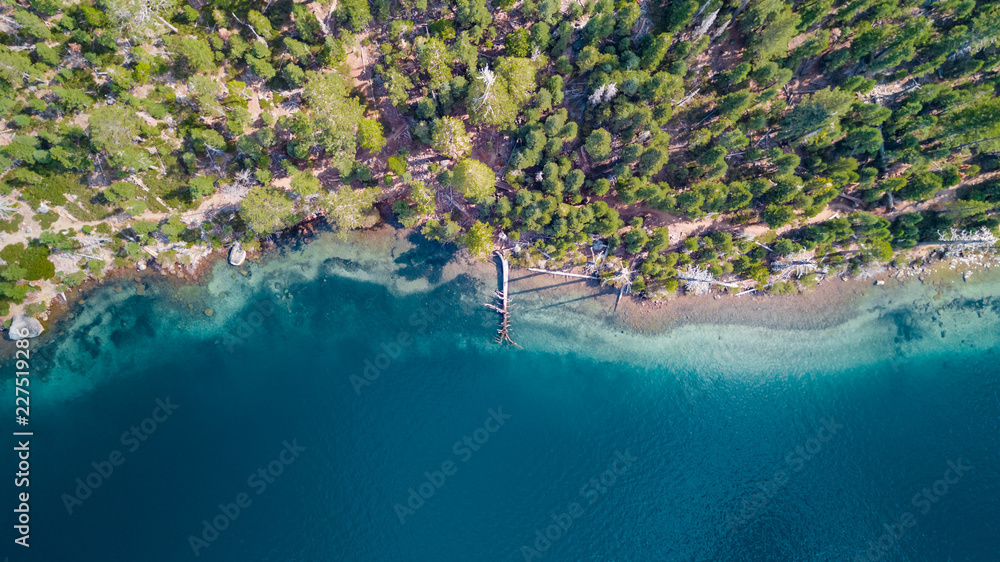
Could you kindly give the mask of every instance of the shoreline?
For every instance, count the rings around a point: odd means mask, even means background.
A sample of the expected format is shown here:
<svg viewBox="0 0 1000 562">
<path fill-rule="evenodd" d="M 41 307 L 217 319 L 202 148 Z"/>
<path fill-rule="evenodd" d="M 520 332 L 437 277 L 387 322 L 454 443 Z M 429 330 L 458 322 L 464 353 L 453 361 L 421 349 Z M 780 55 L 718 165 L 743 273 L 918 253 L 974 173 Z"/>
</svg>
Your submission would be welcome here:
<svg viewBox="0 0 1000 562">
<path fill-rule="evenodd" d="M 80 284 L 60 293 L 54 293 L 45 312 L 35 316 L 42 324 L 44 332 L 33 340 L 40 344 L 47 343 L 48 334 L 55 333 L 60 324 L 74 317 L 71 308 L 86 301 L 91 294 L 106 286 L 112 286 L 118 283 L 125 285 L 132 283 L 146 290 L 151 282 L 157 281 L 176 286 L 204 286 L 215 267 L 221 262 L 227 262 L 230 245 L 222 248 L 210 248 L 192 264 L 163 267 L 153 258 L 143 262 L 147 266 L 140 270 L 133 265 L 126 268 L 106 268 L 100 278 L 90 275 Z M 303 230 L 313 234 L 314 224 L 323 217 L 312 217 L 276 233 L 279 242 L 267 241 L 262 243 L 260 248 L 248 252 L 244 264 L 235 268 L 240 272 L 247 264 L 259 262 L 267 252 L 294 238 L 298 241 L 309 241 L 309 234 L 302 235 Z M 6 322 L 16 314 L 22 314 L 23 303 L 14 306 L 20 310 L 0 317 L 0 322 Z M 3 340 L 10 341 L 4 334 Z"/>
<path fill-rule="evenodd" d="M 224 252 L 200 265 L 197 276 L 145 273 L 136 284 L 134 271 L 82 286 L 31 345 L 37 351 L 46 346 L 41 365 L 76 364 L 69 379 L 63 367 L 41 377 L 45 382 L 73 381 L 68 388 L 101 380 L 124 367 L 118 362 L 135 360 L 97 352 L 122 329 L 136 328 L 126 301 L 148 292 L 155 316 L 168 316 L 175 328 L 204 343 L 224 345 L 254 306 L 269 298 L 281 310 L 292 314 L 298 288 L 335 279 L 376 285 L 388 299 L 409 299 L 430 302 L 439 291 L 458 297 L 453 312 L 462 329 L 441 332 L 442 344 L 474 347 L 494 357 L 515 357 L 523 352 L 587 357 L 612 363 L 637 361 L 646 368 L 666 368 L 677 374 L 702 367 L 705 349 L 712 349 L 711 357 L 743 373 L 763 373 L 759 357 L 785 354 L 790 343 L 804 350 L 825 341 L 812 355 L 785 357 L 786 361 L 808 371 L 813 360 L 832 367 L 848 360 L 871 365 L 888 356 L 935 353 L 956 340 L 981 348 L 994 338 L 976 335 L 975 311 L 1000 310 L 1000 267 L 965 282 L 946 265 L 918 278 L 914 276 L 875 285 L 873 279 L 828 282 L 805 294 L 759 296 L 704 295 L 655 303 L 634 297 L 623 299 L 614 312 L 617 290 L 582 278 L 570 281 L 521 269 L 511 270 L 511 338 L 522 350 L 493 342 L 498 317 L 484 308 L 497 284 L 497 265 L 426 241 L 411 230 L 384 226 L 339 236 L 331 231 L 316 231 L 310 237 L 286 236 L 258 252 L 250 263 L 236 268 L 224 261 Z M 298 320 L 282 313 L 273 328 Z M 322 302 L 299 314 L 323 313 Z M 433 347 L 421 346 L 418 352 L 433 354 Z M 0 356 L 9 357 L 15 346 L 10 346 Z"/>
<path fill-rule="evenodd" d="M 888 269 L 869 278 L 826 278 L 809 291 L 782 295 L 750 294 L 737 297 L 719 292 L 700 295 L 679 294 L 661 301 L 627 294 L 616 306 L 617 290 L 586 279 L 569 279 L 516 267 L 511 268 L 511 302 L 549 307 L 574 302 L 596 321 L 604 322 L 615 328 L 645 335 L 665 334 L 685 325 L 731 325 L 793 330 L 818 330 L 842 324 L 857 316 L 861 303 L 876 296 L 876 290 L 889 292 L 915 284 L 945 287 L 961 282 L 972 271 L 975 280 L 996 276 L 1000 281 L 1000 269 L 984 265 L 971 266 L 959 273 L 952 260 L 942 259 L 921 268 L 923 273 L 917 274 L 914 269 Z M 36 339 L 36 345 L 45 345 L 55 336 L 64 334 L 66 322 L 75 318 L 74 307 L 85 303 L 95 291 L 114 286 L 118 293 L 131 284 L 142 294 L 154 283 L 161 283 L 175 291 L 182 287 L 200 286 L 207 289 L 218 267 L 232 268 L 233 275 L 251 275 L 249 267 L 260 267 L 282 258 L 286 251 L 300 251 L 305 245 L 329 243 L 321 238 L 339 236 L 320 217 L 284 229 L 276 238 L 253 252 L 242 266 L 229 266 L 227 248 L 211 250 L 194 264 L 176 269 L 168 269 L 153 265 L 141 271 L 128 268 L 110 270 L 102 279 L 91 278 L 66 292 L 62 301 L 49 308 L 43 321 L 44 333 Z M 351 232 L 333 244 L 356 247 L 357 251 L 374 250 L 377 259 L 392 260 L 403 240 L 419 234 L 415 229 L 398 227 L 383 223 L 372 228 Z M 481 260 L 451 249 L 445 268 L 452 268 L 450 280 L 460 273 L 469 274 L 488 285 L 495 280 L 494 260 Z M 512 315 L 516 333 L 517 311 Z"/>
</svg>

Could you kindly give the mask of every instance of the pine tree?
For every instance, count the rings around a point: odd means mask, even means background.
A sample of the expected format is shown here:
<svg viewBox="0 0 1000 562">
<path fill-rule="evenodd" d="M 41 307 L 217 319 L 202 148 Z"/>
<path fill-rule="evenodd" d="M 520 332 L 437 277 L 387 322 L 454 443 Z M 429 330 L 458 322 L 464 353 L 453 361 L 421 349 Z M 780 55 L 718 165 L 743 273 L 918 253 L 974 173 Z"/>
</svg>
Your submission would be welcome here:
<svg viewBox="0 0 1000 562">
<path fill-rule="evenodd" d="M 601 162 L 607 160 L 611 153 L 611 135 L 606 129 L 595 129 L 588 137 L 584 146 L 586 151 L 594 161 Z"/>
<path fill-rule="evenodd" d="M 488 225 L 477 220 L 473 224 L 462 238 L 462 241 L 472 255 L 483 257 L 489 255 L 493 249 L 493 229 Z"/>
<path fill-rule="evenodd" d="M 474 159 L 467 158 L 455 165 L 452 174 L 452 184 L 471 201 L 479 203 L 487 201 L 495 191 L 496 175 L 486 164 Z"/>
<path fill-rule="evenodd" d="M 781 123 L 782 129 L 778 136 L 782 139 L 799 139 L 819 131 L 824 127 L 835 125 L 848 110 L 854 100 L 854 96 L 847 92 L 843 92 L 836 88 L 832 89 L 826 88 L 813 94 L 798 104 L 784 118 Z"/>
<path fill-rule="evenodd" d="M 260 235 L 269 234 L 289 224 L 294 208 L 293 204 L 285 192 L 272 187 L 259 185 L 253 187 L 241 201 L 239 215 L 249 228 Z"/>
<path fill-rule="evenodd" d="M 361 147 L 362 148 L 373 154 L 380 152 L 385 145 L 386 141 L 382 125 L 379 121 L 372 119 L 363 119 L 359 122 L 358 131 L 358 140 Z"/>
<path fill-rule="evenodd" d="M 452 78 L 451 64 L 452 56 L 447 46 L 440 39 L 434 38 L 425 39 L 421 38 L 416 45 L 417 57 L 423 71 L 430 76 L 429 87 L 433 90 L 438 90 Z"/>
<path fill-rule="evenodd" d="M 368 0 L 342 0 L 338 5 L 337 11 L 340 21 L 356 32 L 362 32 L 372 21 Z"/>
<path fill-rule="evenodd" d="M 326 155 L 331 159 L 331 165 L 337 168 L 342 176 L 348 175 L 354 168 L 357 146 L 357 130 L 363 115 L 363 108 L 357 99 L 348 97 L 349 90 L 343 77 L 335 72 L 322 73 L 310 72 L 304 95 L 309 105 L 318 130 L 317 135 L 318 144 L 326 150 Z"/>
<path fill-rule="evenodd" d="M 432 148 L 452 159 L 457 160 L 470 153 L 472 148 L 471 137 L 467 134 L 462 120 L 450 117 L 443 117 L 435 122 L 432 134 Z"/>
<path fill-rule="evenodd" d="M 530 59 L 511 57 L 498 58 L 495 72 L 488 67 L 481 69 L 470 87 L 470 117 L 473 123 L 485 123 L 509 127 L 513 126 L 522 108 L 526 106 L 537 88 L 535 67 Z"/>
<path fill-rule="evenodd" d="M 329 193 L 321 199 L 321 205 L 326 211 L 326 217 L 338 230 L 342 234 L 349 230 L 357 229 L 372 226 L 377 219 L 377 214 L 373 206 L 378 196 L 378 190 L 373 188 L 354 189 L 347 185 L 342 185 L 336 190 Z"/>
</svg>

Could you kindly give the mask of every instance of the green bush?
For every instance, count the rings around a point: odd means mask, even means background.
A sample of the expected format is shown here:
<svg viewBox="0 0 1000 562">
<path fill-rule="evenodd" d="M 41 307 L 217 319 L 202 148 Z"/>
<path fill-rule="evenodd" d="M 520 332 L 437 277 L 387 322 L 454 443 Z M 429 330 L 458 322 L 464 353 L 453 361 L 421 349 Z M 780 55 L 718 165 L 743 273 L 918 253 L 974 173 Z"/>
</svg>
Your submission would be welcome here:
<svg viewBox="0 0 1000 562">
<path fill-rule="evenodd" d="M 35 46 L 35 57 L 40 62 L 52 66 L 57 66 L 61 61 L 61 57 L 56 51 L 49 47 L 44 43 L 37 43 Z"/>
<path fill-rule="evenodd" d="M 450 40 L 456 38 L 456 33 L 453 21 L 449 19 L 439 19 L 431 24 L 429 28 L 432 36 L 438 37 L 443 40 Z"/>
<path fill-rule="evenodd" d="M 408 166 L 405 158 L 398 155 L 394 155 L 388 158 L 387 165 L 389 171 L 398 176 L 402 176 L 406 171 Z"/>
</svg>

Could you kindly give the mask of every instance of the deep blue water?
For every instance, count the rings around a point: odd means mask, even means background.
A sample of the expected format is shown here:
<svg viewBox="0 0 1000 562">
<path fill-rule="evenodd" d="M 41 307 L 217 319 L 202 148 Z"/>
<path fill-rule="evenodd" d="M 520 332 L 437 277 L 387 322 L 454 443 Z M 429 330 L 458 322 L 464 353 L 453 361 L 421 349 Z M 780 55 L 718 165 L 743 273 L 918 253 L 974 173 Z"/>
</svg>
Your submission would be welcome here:
<svg viewBox="0 0 1000 562">
<path fill-rule="evenodd" d="M 526 312 L 518 351 L 491 344 L 495 316 L 481 306 L 491 288 L 462 275 L 429 292 L 396 297 L 377 284 L 326 275 L 276 289 L 229 289 L 233 314 L 207 317 L 165 289 L 107 302 L 93 298 L 60 341 L 36 351 L 35 368 L 63 374 L 33 388 L 30 550 L 15 546 L 9 523 L 3 551 L 11 560 L 86 561 L 507 561 L 511 560 L 584 561 L 848 560 L 989 561 L 1000 558 L 1000 402 L 994 336 L 998 321 L 996 300 L 977 304 L 972 315 L 987 344 L 958 340 L 949 346 L 922 344 L 942 341 L 931 319 L 885 311 L 860 329 L 820 333 L 789 353 L 803 359 L 793 367 L 780 357 L 760 356 L 782 341 L 739 346 L 739 360 L 716 349 L 727 327 L 699 326 L 692 347 L 664 336 L 651 357 L 622 355 L 568 329 L 533 328 Z M 825 345 L 864 354 L 880 329 L 895 332 L 900 355 L 832 365 L 821 357 Z M 66 498 L 116 451 L 123 462 L 68 514 Z M 1 504 L 11 522 L 15 491 L 9 480 Z M 155 414 L 162 419 L 148 435 L 141 422 Z M 15 462 L 8 446 L 0 466 L 12 471 Z M 169 416 L 157 409 L 157 400 L 178 406 Z M 121 439 L 135 425 L 145 441 Z M 949 310 L 959 315 L 974 307 L 956 301 Z M 756 338 L 782 340 L 781 332 L 761 332 Z M 770 365 L 749 372 L 743 363 Z M 222 530 L 204 530 L 213 519 Z"/>
</svg>

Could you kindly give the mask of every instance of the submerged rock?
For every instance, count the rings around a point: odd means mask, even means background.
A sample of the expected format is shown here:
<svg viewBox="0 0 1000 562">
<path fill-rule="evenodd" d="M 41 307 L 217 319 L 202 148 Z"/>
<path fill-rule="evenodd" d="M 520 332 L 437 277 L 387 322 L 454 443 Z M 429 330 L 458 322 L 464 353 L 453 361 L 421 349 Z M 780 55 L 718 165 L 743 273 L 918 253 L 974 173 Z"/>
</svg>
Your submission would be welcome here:
<svg viewBox="0 0 1000 562">
<path fill-rule="evenodd" d="M 43 331 L 41 324 L 37 319 L 21 314 L 13 317 L 8 333 L 8 337 L 14 341 L 22 339 L 38 337 Z"/>
<path fill-rule="evenodd" d="M 242 249 L 240 242 L 236 242 L 231 248 L 229 253 L 228 260 L 230 264 L 234 266 L 239 266 L 245 261 L 246 255 L 246 251 Z"/>
</svg>

